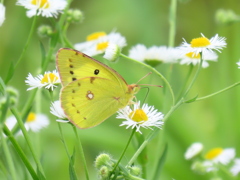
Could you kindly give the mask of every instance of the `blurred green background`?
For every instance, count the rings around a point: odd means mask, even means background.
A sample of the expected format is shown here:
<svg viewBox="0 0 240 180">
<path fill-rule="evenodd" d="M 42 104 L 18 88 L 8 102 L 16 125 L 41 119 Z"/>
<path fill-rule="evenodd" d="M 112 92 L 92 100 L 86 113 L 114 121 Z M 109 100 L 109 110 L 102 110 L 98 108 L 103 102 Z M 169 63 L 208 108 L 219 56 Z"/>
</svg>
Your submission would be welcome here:
<svg viewBox="0 0 240 180">
<path fill-rule="evenodd" d="M 198 175 L 190 170 L 191 162 L 184 160 L 184 152 L 191 143 L 198 141 L 205 145 L 205 150 L 216 147 L 235 147 L 238 158 L 240 155 L 240 110 L 240 99 L 239 86 L 229 91 L 209 99 L 181 106 L 167 121 L 161 133 L 151 141 L 147 148 L 149 161 L 147 165 L 149 175 L 154 171 L 156 160 L 160 156 L 161 152 L 156 151 L 156 146 L 161 146 L 167 142 L 168 146 L 167 158 L 162 172 L 161 179 L 168 180 L 174 179 L 179 180 L 193 180 L 209 179 L 208 176 Z M 104 0 L 98 1 L 94 0 L 82 1 L 76 0 L 72 3 L 71 8 L 77 8 L 82 10 L 84 14 L 84 23 L 71 25 L 67 34 L 70 41 L 74 43 L 85 41 L 85 37 L 91 33 L 98 31 L 110 32 L 116 30 L 126 37 L 128 46 L 123 49 L 123 53 L 127 54 L 131 46 L 141 43 L 147 46 L 168 44 L 169 27 L 168 23 L 170 0 Z M 216 34 L 227 38 L 227 48 L 222 51 L 217 62 L 210 62 L 210 67 L 202 70 L 198 79 L 191 91 L 189 97 L 193 97 L 197 94 L 201 97 L 219 90 L 240 80 L 240 71 L 236 64 L 240 56 L 240 23 L 234 23 L 227 25 L 218 25 L 215 20 L 215 14 L 218 9 L 230 9 L 239 14 L 240 0 L 191 0 L 183 3 L 178 2 L 177 9 L 177 18 L 175 46 L 179 46 L 184 37 L 188 42 L 193 38 L 199 37 L 202 32 L 208 39 Z M 131 131 L 119 126 L 122 120 L 116 120 L 114 116 L 98 126 L 90 129 L 78 130 L 82 141 L 90 173 L 91 179 L 96 179 L 97 174 L 94 165 L 95 157 L 102 152 L 110 153 L 115 159 L 119 157 L 127 141 Z M 0 30 L 0 76 L 5 78 L 11 62 L 16 62 L 26 42 L 33 18 L 26 17 L 26 10 L 22 7 L 15 5 L 16 1 L 5 1 L 6 11 L 6 19 Z M 60 134 L 55 119 L 49 112 L 50 101 L 46 98 L 41 99 L 42 107 L 42 112 L 48 115 L 51 121 L 50 126 L 36 134 L 31 132 L 33 142 L 40 157 L 48 179 L 69 179 L 68 172 L 68 159 L 60 139 Z M 41 38 L 35 33 L 25 56 L 9 85 L 17 89 L 20 94 L 18 106 L 20 110 L 32 91 L 26 91 L 27 87 L 24 82 L 28 73 L 36 74 L 41 62 L 40 41 L 47 47 L 48 38 Z M 116 70 L 130 83 L 136 82 L 150 70 L 121 58 L 119 62 L 111 65 Z M 171 101 L 170 96 L 163 96 L 164 87 L 160 89 L 151 86 L 147 103 L 154 106 L 164 113 L 168 111 Z M 176 94 L 178 93 L 182 86 L 189 67 L 173 64 L 171 77 L 169 80 Z M 68 125 L 62 124 L 63 129 L 71 153 L 76 143 L 72 128 Z M 77 153 L 76 168 L 80 179 L 84 179 L 84 172 L 79 153 Z M 144 80 L 147 83 L 160 85 L 164 82 L 154 74 Z M 122 162 L 126 164 L 135 151 L 131 145 Z M 52 25 L 52 19 L 38 17 L 38 26 L 44 24 Z M 156 68 L 165 75 L 169 72 L 169 65 L 162 65 Z M 141 100 L 146 96 L 144 89 L 137 97 Z M 19 163 L 19 173 L 21 177 L 25 176 L 20 168 L 23 164 Z M 47 70 L 53 70 L 56 64 L 52 63 Z M 23 138 L 19 137 L 20 145 L 25 146 Z M 150 130 L 143 130 L 143 135 L 147 135 Z M 26 154 L 30 150 L 25 148 Z"/>
</svg>

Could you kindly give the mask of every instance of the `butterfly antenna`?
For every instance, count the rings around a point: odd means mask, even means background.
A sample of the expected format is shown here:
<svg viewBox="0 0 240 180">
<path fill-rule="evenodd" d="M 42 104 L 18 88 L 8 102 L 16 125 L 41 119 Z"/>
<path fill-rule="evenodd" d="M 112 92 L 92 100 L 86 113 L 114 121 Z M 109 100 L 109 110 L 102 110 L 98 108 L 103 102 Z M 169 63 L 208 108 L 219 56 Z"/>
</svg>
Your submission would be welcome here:
<svg viewBox="0 0 240 180">
<path fill-rule="evenodd" d="M 137 84 L 142 80 L 151 74 L 153 73 L 151 72 L 149 72 L 149 73 L 142 77 L 136 84 Z"/>
</svg>

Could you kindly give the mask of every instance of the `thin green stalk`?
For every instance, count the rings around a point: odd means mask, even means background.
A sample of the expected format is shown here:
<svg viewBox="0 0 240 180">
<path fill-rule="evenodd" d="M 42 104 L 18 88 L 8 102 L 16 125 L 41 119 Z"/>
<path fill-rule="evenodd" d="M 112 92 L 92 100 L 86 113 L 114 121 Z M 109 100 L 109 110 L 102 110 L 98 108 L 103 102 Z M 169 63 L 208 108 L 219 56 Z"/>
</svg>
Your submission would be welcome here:
<svg viewBox="0 0 240 180">
<path fill-rule="evenodd" d="M 191 63 L 189 70 L 185 79 L 185 81 L 180 91 L 179 96 L 177 99 L 178 100 L 181 98 L 186 86 L 189 79 L 192 73 L 193 69 L 193 65 Z"/>
<path fill-rule="evenodd" d="M 77 132 L 76 126 L 72 125 L 74 132 L 75 135 L 77 140 L 78 145 L 80 152 L 80 156 L 83 162 L 85 173 L 86 179 L 89 180 L 89 175 L 86 161 L 83 149 L 82 144 Z"/>
<path fill-rule="evenodd" d="M 202 57 L 202 52 L 200 52 L 200 62 L 197 70 L 192 80 L 185 93 L 183 96 L 184 97 L 186 97 L 192 87 L 196 80 L 199 74 L 202 67 L 203 60 Z"/>
<path fill-rule="evenodd" d="M 172 88 L 170 84 L 164 76 L 154 68 L 144 63 L 133 59 L 128 57 L 129 56 L 123 55 L 125 54 L 120 54 L 120 56 L 121 56 L 132 61 L 133 61 L 146 67 L 157 74 L 164 82 L 167 86 L 169 89 L 172 99 L 172 105 L 176 104 L 175 103 L 175 98 Z"/>
<path fill-rule="evenodd" d="M 67 22 L 63 28 L 61 35 L 62 42 L 65 48 L 66 47 L 74 48 L 72 44 L 68 41 L 66 34 L 67 34 L 67 30 L 70 24 L 68 23 Z"/>
<path fill-rule="evenodd" d="M 71 157 L 67 146 L 65 142 L 66 142 L 64 137 L 63 134 L 61 126 L 61 123 L 58 123 L 58 125 L 61 137 L 63 143 L 65 148 L 65 150 L 69 159 L 70 161 L 71 159 Z"/>
<path fill-rule="evenodd" d="M 136 128 L 135 127 L 132 131 L 132 132 L 126 145 L 120 157 L 114 167 L 112 171 L 112 173 L 115 171 L 122 159 L 125 154 L 128 147 L 132 139 L 135 132 L 136 132 Z"/>
<path fill-rule="evenodd" d="M 203 97 L 198 98 L 194 101 L 198 101 L 206 99 L 214 96 L 229 90 L 239 85 L 240 85 L 240 82 L 236 82 L 238 83 L 235 83 L 223 89 L 216 92 Z"/>
<path fill-rule="evenodd" d="M 11 108 L 11 111 L 12 113 L 15 117 L 23 134 L 25 139 L 32 154 L 34 160 L 42 175 L 44 176 L 44 172 L 41 164 L 37 157 L 37 156 L 32 144 L 31 143 L 29 136 L 27 131 L 19 114 L 16 108 Z"/>
<path fill-rule="evenodd" d="M 35 29 L 37 18 L 37 16 L 34 16 L 34 17 L 31 28 L 30 29 L 29 35 L 28 36 L 27 41 L 19 58 L 13 68 L 13 70 L 11 74 L 10 72 L 7 76 L 5 80 L 5 84 L 7 84 L 11 79 L 12 78 L 15 71 L 17 67 L 23 58 L 28 47 L 34 31 Z"/>
<path fill-rule="evenodd" d="M 28 170 L 33 179 L 34 180 L 39 180 L 39 179 L 36 173 L 33 168 L 28 159 L 19 145 L 15 139 L 11 132 L 6 125 L 4 125 L 3 130 L 5 135 L 8 137 L 16 151 L 19 155 L 21 159 L 25 165 L 25 166 Z"/>
<path fill-rule="evenodd" d="M 144 141 L 132 157 L 128 163 L 127 166 L 129 166 L 134 163 L 134 162 L 137 158 L 139 155 L 150 141 L 151 141 L 153 137 L 155 137 L 160 129 L 158 128 L 154 128 L 153 131 L 150 132 Z M 164 117 L 163 121 L 166 122 L 166 121 L 173 112 L 182 104 L 183 104 L 183 99 L 179 100 L 177 104 L 173 106 L 172 107 L 169 111 Z"/>
<path fill-rule="evenodd" d="M 173 47 L 174 45 L 176 30 L 176 18 L 177 4 L 177 0 L 171 0 L 170 10 L 169 17 L 169 22 L 170 26 L 169 33 L 169 47 Z"/>
<path fill-rule="evenodd" d="M 13 180 L 17 180 L 17 177 L 15 172 L 16 172 L 14 165 L 13 160 L 11 156 L 11 154 L 8 147 L 6 142 L 6 138 L 4 137 L 2 132 L 2 128 L 1 127 L 0 136 L 4 152 L 5 157 L 8 165 L 11 177 Z"/>
<path fill-rule="evenodd" d="M 73 177 L 71 178 L 69 179 L 73 179 L 72 178 L 74 179 L 77 179 L 77 175 L 74 168 L 73 167 L 71 156 L 70 154 L 65 140 L 61 126 L 61 123 L 58 123 L 58 126 L 60 133 L 63 144 L 68 157 L 70 165 L 71 165 L 73 171 L 71 171 Z"/>
<path fill-rule="evenodd" d="M 31 109 L 32 104 L 38 89 L 36 88 L 37 89 L 33 89 L 31 94 L 29 98 L 28 97 L 27 101 L 24 106 L 21 112 L 21 117 L 22 119 L 27 116 L 27 112 L 28 114 L 30 107 Z"/>
</svg>

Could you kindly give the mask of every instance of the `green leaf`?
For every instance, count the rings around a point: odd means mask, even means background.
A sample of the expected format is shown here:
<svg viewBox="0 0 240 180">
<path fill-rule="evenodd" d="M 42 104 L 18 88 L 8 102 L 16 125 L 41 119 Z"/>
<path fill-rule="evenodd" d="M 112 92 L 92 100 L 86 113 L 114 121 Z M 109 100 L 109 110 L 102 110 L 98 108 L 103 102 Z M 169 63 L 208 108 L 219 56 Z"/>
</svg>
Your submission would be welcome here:
<svg viewBox="0 0 240 180">
<path fill-rule="evenodd" d="M 11 79 L 14 73 L 14 68 L 15 70 L 13 62 L 11 62 L 8 72 L 7 76 L 5 80 L 5 84 L 7 84 Z"/>
<path fill-rule="evenodd" d="M 191 103 L 195 101 L 197 99 L 198 95 L 195 96 L 195 97 L 186 101 L 183 102 L 185 103 Z"/>
<path fill-rule="evenodd" d="M 165 162 L 167 154 L 168 146 L 167 144 L 166 144 L 163 151 L 162 155 L 159 160 L 155 170 L 154 177 L 152 178 L 153 180 L 160 179 L 161 172 L 163 168 L 163 166 Z"/>
<path fill-rule="evenodd" d="M 5 94 L 5 91 L 6 87 L 4 82 L 0 76 L 0 93 Z"/>
<path fill-rule="evenodd" d="M 69 172 L 70 180 L 77 180 L 78 179 L 76 174 L 74 166 L 75 158 L 75 147 L 73 153 L 73 154 L 70 159 L 69 166 Z"/>
<path fill-rule="evenodd" d="M 37 174 L 39 178 L 39 180 L 46 180 L 45 176 L 43 175 L 38 166 L 37 169 Z"/>
<path fill-rule="evenodd" d="M 44 62 L 46 59 L 46 52 L 44 47 L 41 41 L 40 43 L 41 57 L 41 67 L 43 67 Z"/>
</svg>

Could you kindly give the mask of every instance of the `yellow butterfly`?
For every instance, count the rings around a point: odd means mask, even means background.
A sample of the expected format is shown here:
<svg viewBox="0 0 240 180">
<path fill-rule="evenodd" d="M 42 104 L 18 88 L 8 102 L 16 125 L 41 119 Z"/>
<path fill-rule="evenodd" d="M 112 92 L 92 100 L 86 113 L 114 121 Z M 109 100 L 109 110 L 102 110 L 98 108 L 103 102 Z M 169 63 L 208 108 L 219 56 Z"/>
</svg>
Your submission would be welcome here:
<svg viewBox="0 0 240 180">
<path fill-rule="evenodd" d="M 81 129 L 93 127 L 99 124 L 109 117 L 121 108 L 127 106 L 132 100 L 135 94 L 139 91 L 140 87 L 135 84 L 128 85 L 121 75 L 114 70 L 102 63 L 78 51 L 71 49 L 63 48 L 58 51 L 56 60 L 58 71 L 59 72 L 62 85 L 60 96 L 61 105 L 66 115 L 71 122 Z"/>
</svg>

